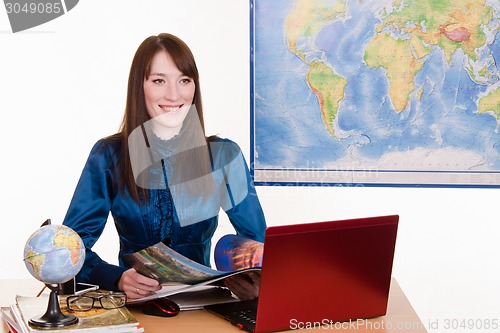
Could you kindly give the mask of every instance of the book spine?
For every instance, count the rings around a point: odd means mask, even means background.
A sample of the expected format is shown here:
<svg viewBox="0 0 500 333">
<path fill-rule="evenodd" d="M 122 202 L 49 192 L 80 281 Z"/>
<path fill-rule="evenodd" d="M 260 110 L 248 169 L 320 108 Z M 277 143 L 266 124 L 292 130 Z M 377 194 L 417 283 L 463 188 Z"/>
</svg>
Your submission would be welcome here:
<svg viewBox="0 0 500 333">
<path fill-rule="evenodd" d="M 18 304 L 13 304 L 11 307 L 11 312 L 14 318 L 19 325 L 22 333 L 30 333 L 30 331 L 23 319 L 23 318 L 17 305 Z"/>
<path fill-rule="evenodd" d="M 8 327 L 11 333 L 23 333 L 20 328 L 18 323 L 12 318 L 10 312 L 10 308 L 6 307 L 1 307 L 2 317 L 4 321 Z"/>
</svg>

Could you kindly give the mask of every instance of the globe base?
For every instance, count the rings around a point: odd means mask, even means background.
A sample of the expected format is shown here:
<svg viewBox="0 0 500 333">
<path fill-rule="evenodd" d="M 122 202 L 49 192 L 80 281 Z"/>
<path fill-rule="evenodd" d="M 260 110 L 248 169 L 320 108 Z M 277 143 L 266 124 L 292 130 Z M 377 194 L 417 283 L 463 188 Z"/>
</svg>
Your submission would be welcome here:
<svg viewBox="0 0 500 333">
<path fill-rule="evenodd" d="M 53 317 L 55 316 L 49 316 L 43 315 L 37 318 L 36 317 L 29 320 L 29 324 L 32 326 L 47 328 L 65 327 L 71 325 L 78 323 L 78 318 L 72 315 L 66 315 L 61 313 L 61 316 Z"/>
<path fill-rule="evenodd" d="M 29 324 L 36 327 L 50 328 L 59 327 L 63 327 L 71 325 L 78 323 L 78 318 L 75 316 L 67 314 L 63 314 L 60 309 L 58 297 L 58 288 L 54 288 L 47 284 L 47 285 L 51 290 L 48 306 L 46 311 L 43 315 L 29 319 Z"/>
</svg>

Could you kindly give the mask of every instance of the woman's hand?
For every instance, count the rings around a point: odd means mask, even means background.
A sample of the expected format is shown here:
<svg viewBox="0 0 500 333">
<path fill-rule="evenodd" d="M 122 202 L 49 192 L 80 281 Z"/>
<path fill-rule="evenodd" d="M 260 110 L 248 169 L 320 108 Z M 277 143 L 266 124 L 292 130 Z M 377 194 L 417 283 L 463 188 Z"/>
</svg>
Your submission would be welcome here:
<svg viewBox="0 0 500 333">
<path fill-rule="evenodd" d="M 224 283 L 236 296 L 242 300 L 250 300 L 258 297 L 259 293 L 260 279 L 260 273 L 252 272 L 247 275 L 236 275 L 226 278 Z"/>
<path fill-rule="evenodd" d="M 131 268 L 123 273 L 118 282 L 118 288 L 126 293 L 128 298 L 139 298 L 143 297 L 148 296 L 161 289 L 160 284 L 155 280 L 138 273 L 135 269 Z"/>
</svg>

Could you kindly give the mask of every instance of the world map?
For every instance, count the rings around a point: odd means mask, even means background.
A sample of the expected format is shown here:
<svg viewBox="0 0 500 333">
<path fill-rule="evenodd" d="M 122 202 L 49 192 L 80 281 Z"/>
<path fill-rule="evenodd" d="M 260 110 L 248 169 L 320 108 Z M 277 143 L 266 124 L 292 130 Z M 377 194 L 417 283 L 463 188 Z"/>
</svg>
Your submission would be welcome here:
<svg viewBox="0 0 500 333">
<path fill-rule="evenodd" d="M 254 0 L 252 4 L 251 32 L 252 36 L 252 164 L 256 183 L 340 183 L 456 186 L 500 186 L 500 36 L 499 32 L 500 4 L 498 0 L 356 0 Z"/>
</svg>

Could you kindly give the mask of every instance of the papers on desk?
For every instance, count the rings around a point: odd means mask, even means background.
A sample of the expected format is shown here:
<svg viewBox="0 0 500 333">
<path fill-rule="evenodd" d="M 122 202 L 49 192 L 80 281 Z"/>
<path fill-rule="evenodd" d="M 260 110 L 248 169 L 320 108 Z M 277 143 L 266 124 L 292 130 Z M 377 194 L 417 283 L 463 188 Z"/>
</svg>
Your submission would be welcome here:
<svg viewBox="0 0 500 333">
<path fill-rule="evenodd" d="M 225 303 L 239 301 L 227 288 L 213 287 L 207 287 L 203 289 L 198 289 L 193 291 L 175 294 L 168 297 L 171 300 L 178 304 L 181 310 L 194 310 L 201 309 L 207 305 Z"/>
<path fill-rule="evenodd" d="M 16 303 L 6 308 L 2 308 L 2 317 L 13 333 L 53 333 L 57 332 L 72 333 L 89 333 L 93 332 L 106 333 L 139 333 L 144 331 L 137 320 L 135 319 L 126 307 L 115 309 L 110 309 L 94 308 L 89 311 L 75 312 L 70 313 L 79 318 L 78 323 L 60 328 L 37 328 L 29 324 L 29 320 L 34 317 L 40 316 L 46 312 L 48 303 L 48 295 L 43 295 L 39 297 L 16 296 Z M 62 296 L 60 305 L 62 313 L 68 313 Z"/>
</svg>

